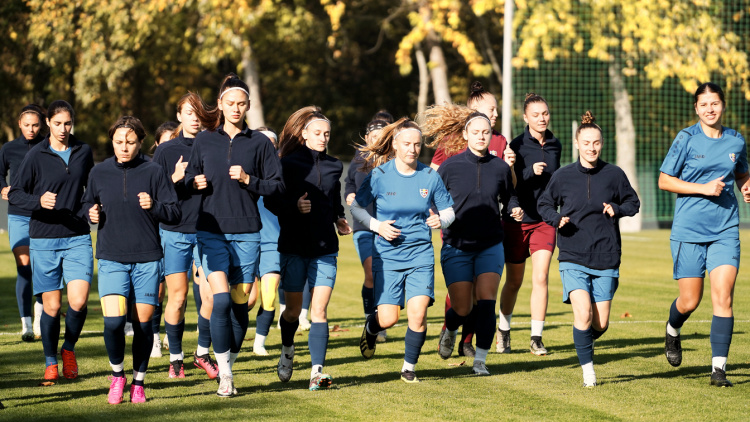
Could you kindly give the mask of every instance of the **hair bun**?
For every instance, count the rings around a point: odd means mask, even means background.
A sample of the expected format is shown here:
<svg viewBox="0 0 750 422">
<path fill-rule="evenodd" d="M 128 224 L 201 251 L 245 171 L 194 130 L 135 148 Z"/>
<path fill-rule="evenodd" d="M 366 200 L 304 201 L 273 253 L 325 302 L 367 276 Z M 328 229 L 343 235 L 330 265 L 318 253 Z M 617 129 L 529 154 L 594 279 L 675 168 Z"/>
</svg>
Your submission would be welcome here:
<svg viewBox="0 0 750 422">
<path fill-rule="evenodd" d="M 587 110 L 581 117 L 581 124 L 593 124 L 596 120 L 594 116 L 591 112 L 592 111 Z"/>
<path fill-rule="evenodd" d="M 538 95 L 532 92 L 530 92 L 525 95 L 525 99 L 524 101 L 528 100 L 533 97 L 535 97 Z"/>
<path fill-rule="evenodd" d="M 471 84 L 470 91 L 472 93 L 480 93 L 485 91 L 483 86 L 480 81 L 475 81 Z"/>
</svg>

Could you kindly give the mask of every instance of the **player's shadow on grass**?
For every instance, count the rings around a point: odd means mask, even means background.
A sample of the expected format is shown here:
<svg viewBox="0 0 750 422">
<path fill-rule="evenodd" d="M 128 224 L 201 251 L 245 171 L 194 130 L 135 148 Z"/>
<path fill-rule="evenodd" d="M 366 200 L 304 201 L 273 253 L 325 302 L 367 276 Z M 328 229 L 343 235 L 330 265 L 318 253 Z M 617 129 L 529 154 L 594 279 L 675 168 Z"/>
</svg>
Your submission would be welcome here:
<svg viewBox="0 0 750 422">
<path fill-rule="evenodd" d="M 645 379 L 681 379 L 685 378 L 698 379 L 705 379 L 708 386 L 710 373 L 706 365 L 699 365 L 697 366 L 682 366 L 675 368 L 670 367 L 666 370 L 661 372 L 634 375 L 628 374 L 623 374 L 616 376 L 607 378 L 608 382 L 612 383 L 629 382 Z M 750 383 L 750 373 L 746 372 L 750 369 L 750 363 L 729 364 L 727 376 L 735 385 Z"/>
</svg>

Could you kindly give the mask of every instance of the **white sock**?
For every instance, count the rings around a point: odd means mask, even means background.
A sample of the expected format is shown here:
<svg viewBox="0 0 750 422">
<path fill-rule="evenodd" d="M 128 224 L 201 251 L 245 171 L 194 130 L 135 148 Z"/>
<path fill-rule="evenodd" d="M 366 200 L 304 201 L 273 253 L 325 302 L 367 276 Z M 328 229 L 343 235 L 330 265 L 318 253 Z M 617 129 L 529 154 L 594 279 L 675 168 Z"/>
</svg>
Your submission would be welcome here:
<svg viewBox="0 0 750 422">
<path fill-rule="evenodd" d="M 409 362 L 404 361 L 402 368 L 402 372 L 405 371 L 411 371 L 413 372 L 415 368 L 415 364 L 407 363 Z"/>
<path fill-rule="evenodd" d="M 727 357 L 722 357 L 716 356 L 718 357 L 712 357 L 712 373 L 715 372 L 713 368 L 718 368 L 722 370 L 725 370 L 726 363 L 727 361 Z"/>
<path fill-rule="evenodd" d="M 159 341 L 160 341 L 160 334 L 158 333 L 154 333 L 153 338 L 154 336 L 154 341 L 155 343 Z"/>
<path fill-rule="evenodd" d="M 531 335 L 532 337 L 536 336 L 541 337 L 542 335 L 543 330 L 545 322 L 546 321 L 533 320 L 532 318 L 531 323 Z"/>
<path fill-rule="evenodd" d="M 209 349 L 207 347 L 199 346 L 201 345 L 197 346 L 196 353 L 197 356 L 203 356 L 208 354 L 209 353 Z"/>
<path fill-rule="evenodd" d="M 34 304 L 34 314 L 37 318 L 41 317 L 41 315 L 43 311 L 43 304 L 35 301 Z"/>
<path fill-rule="evenodd" d="M 32 324 L 31 317 L 23 317 L 21 318 L 22 326 L 22 332 L 25 332 L 32 329 L 31 328 Z"/>
<path fill-rule="evenodd" d="M 312 366 L 311 375 L 311 379 L 315 376 L 322 373 L 322 371 L 323 365 L 314 365 Z"/>
<path fill-rule="evenodd" d="M 583 376 L 585 377 L 588 375 L 595 375 L 594 366 L 593 361 L 588 363 L 581 366 L 583 371 Z"/>
<path fill-rule="evenodd" d="M 230 363 L 230 353 L 231 352 L 227 351 L 222 353 L 218 353 L 214 352 L 214 355 L 218 365 L 220 375 L 227 375 L 232 376 L 232 371 Z"/>
<path fill-rule="evenodd" d="M 230 351 L 229 361 L 230 367 L 233 367 L 234 363 L 235 363 L 239 353 L 231 352 Z"/>
<path fill-rule="evenodd" d="M 143 381 L 145 378 L 145 372 L 139 372 L 134 370 L 133 373 L 133 380 L 136 381 Z"/>
<path fill-rule="evenodd" d="M 506 315 L 501 312 L 499 314 L 498 324 L 498 328 L 503 331 L 509 331 L 510 329 L 510 325 L 512 317 L 512 313 L 507 315 Z"/>
<path fill-rule="evenodd" d="M 474 361 L 475 363 L 479 361 L 482 362 L 486 362 L 486 358 L 488 354 L 489 350 L 488 349 L 476 348 Z"/>
<path fill-rule="evenodd" d="M 669 335 L 673 337 L 676 337 L 680 335 L 681 328 L 677 329 L 673 328 L 668 322 L 666 330 Z"/>
<path fill-rule="evenodd" d="M 124 362 L 122 362 L 119 364 L 112 364 L 110 361 L 110 365 L 114 373 L 115 372 L 123 372 L 124 370 Z"/>
<path fill-rule="evenodd" d="M 300 313 L 299 318 L 300 320 L 305 319 L 307 319 L 308 311 L 308 309 L 302 309 Z"/>
<path fill-rule="evenodd" d="M 170 359 L 169 357 L 170 362 L 178 361 L 180 360 L 184 360 L 184 358 L 182 354 L 176 354 L 170 353 Z"/>
<path fill-rule="evenodd" d="M 264 348 L 266 337 L 266 336 L 258 334 L 256 334 L 254 342 L 254 348 Z"/>
</svg>

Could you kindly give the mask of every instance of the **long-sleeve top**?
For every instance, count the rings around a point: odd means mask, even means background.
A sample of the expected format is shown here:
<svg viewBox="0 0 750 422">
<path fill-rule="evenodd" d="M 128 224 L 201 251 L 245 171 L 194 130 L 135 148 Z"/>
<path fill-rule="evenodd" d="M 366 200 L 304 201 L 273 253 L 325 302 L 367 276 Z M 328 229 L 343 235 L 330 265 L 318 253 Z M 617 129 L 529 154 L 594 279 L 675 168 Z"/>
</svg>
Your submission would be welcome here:
<svg viewBox="0 0 750 422">
<path fill-rule="evenodd" d="M 351 194 L 356 193 L 368 174 L 360 170 L 364 164 L 364 160 L 360 152 L 357 152 L 351 162 L 347 174 L 345 181 L 345 198 Z M 368 227 L 360 223 L 357 219 L 353 219 L 353 224 L 352 228 L 354 232 L 361 231 L 369 231 Z M 366 209 L 371 216 L 373 213 L 373 204 L 370 204 Z"/>
<path fill-rule="evenodd" d="M 505 211 L 520 206 L 512 182 L 511 168 L 502 159 L 490 154 L 480 157 L 468 150 L 449 158 L 439 167 L 438 172 L 453 200 L 456 218 L 451 226 L 443 230 L 443 241 L 459 249 L 467 251 L 479 251 L 501 242 L 504 236 L 499 205 L 501 202 Z"/>
<path fill-rule="evenodd" d="M 10 172 L 11 179 L 16 173 L 27 153 L 35 146 L 42 141 L 43 137 L 38 136 L 33 139 L 28 140 L 22 135 L 17 138 L 5 144 L 0 150 L 0 190 L 9 186 L 6 180 Z M 12 203 L 8 203 L 8 214 L 31 217 L 31 211 L 19 207 Z"/>
<path fill-rule="evenodd" d="M 176 224 L 160 223 L 161 228 L 165 230 L 183 233 L 196 233 L 196 225 L 202 196 L 200 192 L 193 189 L 185 185 L 184 179 L 174 183 L 182 215 L 181 220 Z M 154 154 L 153 161 L 163 167 L 170 181 L 180 157 L 182 157 L 184 163 L 188 163 L 191 154 L 194 138 L 185 138 L 182 131 L 178 136 L 171 141 L 160 144 L 157 148 Z"/>
<path fill-rule="evenodd" d="M 11 188 L 8 194 L 9 201 L 22 209 L 31 211 L 30 230 L 30 238 L 63 238 L 87 234 L 91 231 L 81 203 L 90 170 L 93 166 L 93 157 L 90 147 L 69 134 L 70 157 L 67 164 L 59 155 L 50 150 L 50 142 L 48 136 L 29 151 L 11 180 Z M 47 191 L 57 194 L 54 209 L 50 210 L 41 207 L 40 198 Z"/>
<path fill-rule="evenodd" d="M 281 159 L 285 192 L 281 195 L 266 197 L 265 206 L 278 216 L 280 231 L 278 245 L 278 252 L 309 257 L 321 256 L 338 252 L 339 245 L 335 225 L 336 220 L 345 216 L 341 198 L 341 187 L 340 180 L 343 170 L 343 165 L 339 160 L 322 152 L 315 151 L 303 146 Z M 296 203 L 306 193 L 311 205 L 310 213 L 301 214 Z"/>
<path fill-rule="evenodd" d="M 576 263 L 592 269 L 600 270 L 620 268 L 621 242 L 619 227 L 619 218 L 626 216 L 633 216 L 639 211 L 640 202 L 625 173 L 617 166 L 599 160 L 594 168 L 583 167 L 579 161 L 566 166 L 554 173 L 545 191 L 539 200 L 538 210 L 544 221 L 554 227 L 558 227 L 562 217 L 567 217 L 571 220 L 558 230 L 557 244 L 559 249 L 558 261 Z M 614 212 L 614 218 L 604 212 L 604 203 L 611 205 Z"/>
<path fill-rule="evenodd" d="M 96 250 L 96 258 L 125 263 L 149 262 L 161 259 L 163 255 L 158 229 L 159 222 L 175 223 L 180 220 L 181 214 L 174 188 L 160 165 L 147 161 L 140 155 L 128 162 L 118 163 L 114 156 L 95 166 L 91 171 L 86 192 L 83 199 L 86 212 L 95 204 L 101 205 L 98 227 Z M 151 208 L 146 210 L 141 207 L 139 195 L 142 191 L 149 194 L 152 202 Z"/>
<path fill-rule="evenodd" d="M 284 189 L 280 162 L 274 147 L 262 133 L 245 128 L 231 139 L 221 125 L 216 131 L 201 131 L 195 139 L 186 173 L 185 184 L 191 191 L 194 177 L 202 174 L 206 176 L 208 187 L 199 191 L 202 195 L 201 205 L 196 226 L 196 230 L 222 234 L 258 233 L 262 225 L 257 206 L 257 197 L 281 193 Z M 247 185 L 231 178 L 229 174 L 230 166 L 240 165 L 251 178 Z"/>
<path fill-rule="evenodd" d="M 547 186 L 553 173 L 560 168 L 560 159 L 562 148 L 561 144 L 551 131 L 547 130 L 544 135 L 545 141 L 544 146 L 530 134 L 528 125 L 523 134 L 518 136 L 511 142 L 510 147 L 516 154 L 516 161 L 513 168 L 516 175 L 516 190 L 521 207 L 524 211 L 523 223 L 537 223 L 543 220 L 537 211 L 538 201 Z M 539 162 L 546 163 L 541 175 L 535 175 L 533 165 Z M 509 216 L 505 214 L 505 220 L 512 220 Z"/>
</svg>

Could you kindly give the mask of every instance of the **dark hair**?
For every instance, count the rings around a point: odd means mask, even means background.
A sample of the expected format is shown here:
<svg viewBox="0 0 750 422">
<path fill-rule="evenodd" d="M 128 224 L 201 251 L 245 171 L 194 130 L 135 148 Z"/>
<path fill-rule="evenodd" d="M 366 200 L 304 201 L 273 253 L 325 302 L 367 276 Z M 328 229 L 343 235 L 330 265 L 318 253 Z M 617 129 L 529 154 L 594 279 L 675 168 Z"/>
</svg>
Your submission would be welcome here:
<svg viewBox="0 0 750 422">
<path fill-rule="evenodd" d="M 395 154 L 393 147 L 393 141 L 398 134 L 403 130 L 410 129 L 415 129 L 419 131 L 421 136 L 421 131 L 418 125 L 407 117 L 403 117 L 397 121 L 386 126 L 376 144 L 359 146 L 358 149 L 361 153 L 364 164 L 360 167 L 359 171 L 367 172 L 380 165 L 384 164 L 394 158 Z"/>
<path fill-rule="evenodd" d="M 601 127 L 595 123 L 595 118 L 591 111 L 587 110 L 581 117 L 581 123 L 576 130 L 575 137 L 577 141 L 579 135 L 582 130 L 587 129 L 597 129 L 601 134 L 602 132 Z"/>
<path fill-rule="evenodd" d="M 39 117 L 40 121 L 43 120 L 45 116 L 44 111 L 41 107 L 35 104 L 28 104 L 22 108 L 18 118 L 19 120 L 26 114 L 35 114 Z"/>
<path fill-rule="evenodd" d="M 544 103 L 549 109 L 549 107 L 545 99 L 541 96 L 534 93 L 527 93 L 525 97 L 523 108 L 523 112 L 525 113 L 529 105 L 535 103 Z"/>
<path fill-rule="evenodd" d="M 279 156 L 283 157 L 292 153 L 305 144 L 304 138 L 302 136 L 302 132 L 306 127 L 308 123 L 315 119 L 322 119 L 328 121 L 330 125 L 330 120 L 322 114 L 321 109 L 317 106 L 312 105 L 303 108 L 293 113 L 286 122 L 279 136 L 278 142 Z"/>
<path fill-rule="evenodd" d="M 467 106 L 471 107 L 472 104 L 483 99 L 487 95 L 494 96 L 490 92 L 486 91 L 483 86 L 479 81 L 475 81 L 470 85 L 470 90 L 469 97 L 467 101 Z"/>
<path fill-rule="evenodd" d="M 113 124 L 109 130 L 109 136 L 110 140 L 113 140 L 114 135 L 117 130 L 121 128 L 126 128 L 135 133 L 140 143 L 146 138 L 146 133 L 144 128 L 141 122 L 138 118 L 131 116 L 122 116 Z"/>
<path fill-rule="evenodd" d="M 394 122 L 394 118 L 386 109 L 382 109 L 380 110 L 374 114 L 371 120 L 383 120 L 387 122 L 387 124 L 390 124 Z"/>
<path fill-rule="evenodd" d="M 210 131 L 216 130 L 224 121 L 224 117 L 222 112 L 218 107 L 209 107 L 204 104 L 196 108 L 194 104 L 191 103 L 195 111 L 198 118 L 206 129 Z M 233 88 L 240 88 L 244 90 L 249 94 L 249 86 L 244 82 L 234 73 L 231 73 L 226 75 L 220 86 L 217 102 L 228 89 Z"/>
<path fill-rule="evenodd" d="M 720 86 L 712 82 L 707 82 L 700 85 L 697 89 L 694 95 L 694 105 L 697 105 L 698 101 L 698 97 L 703 94 L 710 93 L 716 93 L 724 105 L 726 104 L 725 99 L 725 94 Z"/>
<path fill-rule="evenodd" d="M 159 144 L 160 140 L 164 133 L 168 132 L 172 135 L 175 133 L 177 128 L 178 130 L 179 124 L 173 121 L 168 121 L 161 124 L 156 130 L 154 134 L 154 144 L 151 149 L 155 149 Z M 171 140 L 175 136 L 170 136 Z"/>
<path fill-rule="evenodd" d="M 386 120 L 379 119 L 375 119 L 368 123 L 368 124 L 366 128 L 366 135 L 373 131 L 382 129 L 389 124 Z"/>
<path fill-rule="evenodd" d="M 72 106 L 67 102 L 63 100 L 54 100 L 49 106 L 47 110 L 47 114 L 46 115 L 48 119 L 52 119 L 56 114 L 63 112 L 68 112 L 73 120 L 75 119 L 75 113 Z"/>
</svg>

